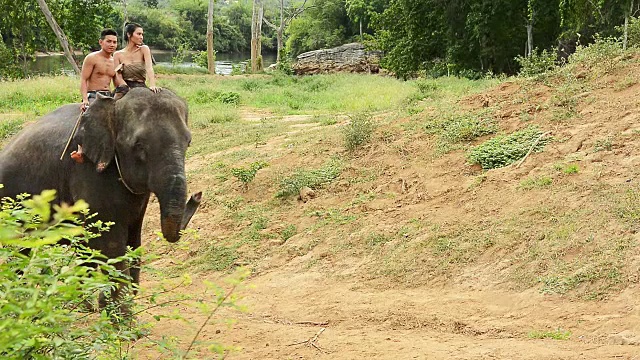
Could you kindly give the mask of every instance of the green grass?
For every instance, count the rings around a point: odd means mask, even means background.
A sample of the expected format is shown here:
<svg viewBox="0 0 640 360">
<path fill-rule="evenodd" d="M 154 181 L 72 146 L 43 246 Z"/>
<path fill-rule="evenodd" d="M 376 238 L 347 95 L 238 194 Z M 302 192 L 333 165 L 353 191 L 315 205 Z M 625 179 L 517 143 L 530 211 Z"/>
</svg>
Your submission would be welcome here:
<svg viewBox="0 0 640 360">
<path fill-rule="evenodd" d="M 545 331 L 533 330 L 528 333 L 528 337 L 532 339 L 543 339 L 564 340 L 568 340 L 571 336 L 571 332 L 560 329 L 550 331 Z"/>
<path fill-rule="evenodd" d="M 312 189 L 315 189 L 324 185 L 332 181 L 340 175 L 341 171 L 340 164 L 336 161 L 330 161 L 323 167 L 316 169 L 297 169 L 290 175 L 282 177 L 279 181 L 279 189 L 275 197 L 284 198 L 298 195 L 300 191 L 303 187 L 308 187 Z"/>
<path fill-rule="evenodd" d="M 553 182 L 552 178 L 545 176 L 537 176 L 533 177 L 530 177 L 523 180 L 519 183 L 519 188 L 525 190 L 538 189 L 545 188 L 551 186 Z"/>
</svg>

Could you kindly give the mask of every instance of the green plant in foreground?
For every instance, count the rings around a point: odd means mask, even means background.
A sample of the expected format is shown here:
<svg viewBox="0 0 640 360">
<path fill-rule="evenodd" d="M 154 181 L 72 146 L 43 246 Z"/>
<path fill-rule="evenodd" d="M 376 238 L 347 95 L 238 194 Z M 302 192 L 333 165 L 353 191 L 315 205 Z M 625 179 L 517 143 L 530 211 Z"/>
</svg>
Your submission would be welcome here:
<svg viewBox="0 0 640 360">
<path fill-rule="evenodd" d="M 3 198 L 0 214 L 0 357 L 4 359 L 89 359 L 104 355 L 112 358 L 121 350 L 119 344 L 133 340 L 139 336 L 141 328 L 119 326 L 106 311 L 90 316 L 84 313 L 87 304 L 101 292 L 107 292 L 118 282 L 129 281 L 128 277 L 116 269 L 113 264 L 120 261 L 133 261 L 138 254 L 128 255 L 121 258 L 108 260 L 98 252 L 87 247 L 88 240 L 97 237 L 99 233 L 108 229 L 108 224 L 98 222 L 83 227 L 78 217 L 83 213 L 87 215 L 87 204 L 81 201 L 72 206 L 54 206 L 55 211 L 51 211 L 50 203 L 55 197 L 55 191 L 47 190 L 26 201 L 22 195 L 16 200 Z M 67 240 L 68 245 L 59 245 L 59 240 Z M 22 252 L 24 248 L 31 249 L 27 255 Z"/>
<path fill-rule="evenodd" d="M 503 167 L 522 159 L 529 151 L 533 147 L 532 152 L 540 152 L 549 139 L 542 137 L 542 133 L 536 126 L 531 126 L 524 129 L 508 135 L 499 135 L 471 149 L 466 155 L 468 161 L 473 164 L 480 164 L 483 169 L 491 169 Z"/>
<path fill-rule="evenodd" d="M 87 204 L 81 201 L 73 205 L 51 206 L 56 191 L 46 190 L 28 200 L 26 195 L 19 196 L 17 200 L 3 197 L 0 209 L 0 359 L 129 359 L 132 344 L 139 342 L 154 346 L 165 354 L 171 353 L 170 359 L 187 359 L 194 348 L 202 330 L 221 306 L 239 309 L 235 291 L 249 273 L 241 268 L 236 275 L 229 278 L 231 288 L 226 290 L 205 281 L 206 290 L 199 299 L 183 291 L 170 293 L 186 284 L 183 282 L 169 290 L 163 286 L 147 291 L 140 289 L 144 296 L 140 294 L 131 316 L 177 303 L 198 309 L 206 317 L 186 347 L 165 337 L 156 340 L 150 332 L 151 324 L 134 321 L 110 311 L 111 305 L 97 314 L 86 312 L 100 293 L 108 293 L 117 284 L 130 281 L 129 276 L 116 269 L 115 264 L 123 262 L 129 263 L 138 259 L 142 248 L 119 258 L 107 259 L 95 250 L 88 248 L 87 242 L 108 230 L 110 224 L 97 221 L 90 225 Z M 233 349 L 208 340 L 204 344 L 210 352 L 224 356 Z M 162 318 L 189 320 L 177 314 L 166 315 L 155 312 L 153 319 L 160 322 Z M 124 301 L 131 301 L 131 295 L 126 293 Z"/>
<path fill-rule="evenodd" d="M 248 185 L 255 177 L 258 171 L 268 166 L 268 163 L 261 161 L 251 163 L 248 167 L 232 168 L 231 171 L 232 175 L 242 182 L 244 190 L 248 190 Z"/>
<path fill-rule="evenodd" d="M 528 333 L 528 337 L 532 339 L 545 339 L 564 340 L 568 340 L 571 336 L 571 331 L 565 331 L 561 329 L 558 329 L 553 331 L 542 331 L 534 330 Z"/>
<path fill-rule="evenodd" d="M 365 144 L 369 141 L 376 127 L 370 115 L 363 113 L 364 114 L 359 114 L 352 117 L 350 123 L 343 128 L 345 146 L 348 151 L 352 151 Z"/>
</svg>

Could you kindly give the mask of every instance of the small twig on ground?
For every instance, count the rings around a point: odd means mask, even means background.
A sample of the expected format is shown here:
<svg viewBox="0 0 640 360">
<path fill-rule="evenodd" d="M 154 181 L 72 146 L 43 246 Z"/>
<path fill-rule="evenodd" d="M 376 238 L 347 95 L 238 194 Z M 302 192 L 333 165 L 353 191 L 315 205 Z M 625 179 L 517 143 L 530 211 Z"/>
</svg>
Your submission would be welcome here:
<svg viewBox="0 0 640 360">
<path fill-rule="evenodd" d="M 329 322 L 327 321 L 318 322 L 312 321 L 301 321 L 299 322 L 295 322 L 294 324 L 299 325 L 303 325 L 320 326 L 325 326 L 329 324 Z"/>
<path fill-rule="evenodd" d="M 306 346 L 312 347 L 316 349 L 321 352 L 325 353 L 325 351 L 318 346 L 317 343 L 318 337 L 327 329 L 323 327 L 311 338 L 307 340 L 302 341 L 290 344 L 287 346 L 293 346 L 297 345 L 306 344 Z"/>
<path fill-rule="evenodd" d="M 541 135 L 534 141 L 529 150 L 524 157 L 520 160 L 515 167 L 518 168 L 526 159 L 531 153 L 540 140 L 547 135 L 551 133 L 551 131 L 547 132 L 546 132 Z"/>
</svg>

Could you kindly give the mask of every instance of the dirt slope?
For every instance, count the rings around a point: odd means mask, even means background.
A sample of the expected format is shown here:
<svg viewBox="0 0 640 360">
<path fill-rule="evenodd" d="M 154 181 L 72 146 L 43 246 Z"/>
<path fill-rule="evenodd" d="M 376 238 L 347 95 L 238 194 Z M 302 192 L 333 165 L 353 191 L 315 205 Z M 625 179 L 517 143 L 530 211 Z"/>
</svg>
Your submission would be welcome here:
<svg viewBox="0 0 640 360">
<path fill-rule="evenodd" d="M 241 292 L 248 312 L 222 311 L 219 317 L 238 320 L 232 327 L 217 323 L 205 326 L 202 338 L 242 348 L 227 358 L 248 359 L 640 359 L 640 256 L 637 231 L 640 208 L 637 183 L 640 158 L 640 107 L 637 59 L 629 59 L 608 73 L 573 74 L 571 83 L 558 76 L 539 82 L 509 81 L 487 92 L 458 100 L 451 105 L 462 112 L 490 111 L 504 134 L 535 124 L 554 138 L 541 153 L 534 153 L 521 165 L 485 171 L 465 163 L 464 149 L 490 137 L 477 139 L 441 156 L 434 155 L 437 139 L 421 130 L 423 122 L 442 111 L 425 101 L 420 115 L 396 117 L 381 116 L 372 143 L 353 155 L 344 151 L 340 130 L 347 120 L 328 126 L 307 123 L 293 124 L 288 131 L 261 144 L 190 158 L 187 165 L 191 189 L 203 189 L 208 196 L 192 225 L 199 230 L 199 238 L 187 239 L 183 247 L 173 248 L 155 239 L 157 210 L 153 202 L 145 229 L 147 245 L 163 256 L 147 265 L 166 274 L 179 274 L 185 261 L 196 281 L 182 292 L 197 294 L 204 292 L 203 279 L 218 280 L 225 272 L 198 271 L 225 257 L 207 250 L 213 247 L 233 249 L 237 255 L 225 270 L 244 264 L 254 272 Z M 341 176 L 326 186 L 316 189 L 317 196 L 307 202 L 274 199 L 280 176 L 294 168 L 319 168 L 336 154 L 343 159 Z M 266 159 L 271 166 L 260 171 L 246 192 L 233 177 L 219 175 L 226 168 L 258 159 Z M 174 336 L 186 345 L 197 329 L 177 322 L 154 329 L 152 336 Z M 199 325 L 205 318 L 189 307 L 175 307 Z M 155 350 L 134 348 L 140 358 L 158 358 Z M 284 240 L 283 230 L 294 224 L 297 233 Z M 143 286 L 156 285 L 156 279 L 147 271 Z M 251 152 L 247 158 L 232 160 L 241 151 Z"/>
</svg>

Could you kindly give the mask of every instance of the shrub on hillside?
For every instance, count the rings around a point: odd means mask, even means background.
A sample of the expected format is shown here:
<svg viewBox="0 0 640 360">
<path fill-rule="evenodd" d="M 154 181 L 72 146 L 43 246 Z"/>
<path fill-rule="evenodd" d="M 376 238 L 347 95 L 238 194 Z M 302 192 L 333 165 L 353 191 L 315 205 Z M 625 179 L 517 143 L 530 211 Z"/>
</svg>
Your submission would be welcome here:
<svg viewBox="0 0 640 360">
<path fill-rule="evenodd" d="M 351 117 L 351 121 L 343 129 L 344 140 L 346 149 L 349 151 L 353 151 L 359 147 L 369 142 L 375 129 L 375 125 L 370 115 L 366 114 L 358 114 Z"/>
<path fill-rule="evenodd" d="M 569 64 L 574 65 L 580 65 L 588 69 L 599 68 L 603 69 L 606 72 L 611 71 L 615 65 L 619 61 L 619 57 L 623 54 L 622 43 L 619 38 L 611 37 L 601 37 L 596 35 L 594 43 L 587 46 L 578 45 L 575 52 L 569 58 Z"/>
<path fill-rule="evenodd" d="M 529 151 L 533 147 L 533 151 L 537 152 L 541 151 L 549 140 L 548 138 L 541 138 L 542 133 L 536 126 L 531 126 L 508 135 L 499 135 L 471 149 L 466 154 L 468 161 L 473 164 L 480 164 L 483 169 L 490 169 L 503 167 L 522 159 Z"/>
<path fill-rule="evenodd" d="M 536 50 L 529 57 L 517 56 L 515 59 L 520 66 L 520 70 L 519 75 L 525 77 L 532 77 L 544 74 L 554 69 L 556 65 L 555 64 L 556 55 L 551 51 L 545 49 L 540 52 Z"/>
<path fill-rule="evenodd" d="M 303 187 L 307 187 L 314 189 L 330 182 L 339 176 L 342 170 L 336 161 L 330 161 L 328 164 L 321 168 L 312 170 L 298 169 L 291 175 L 280 180 L 280 188 L 275 197 L 284 198 L 291 196 L 298 195 Z"/>
</svg>

